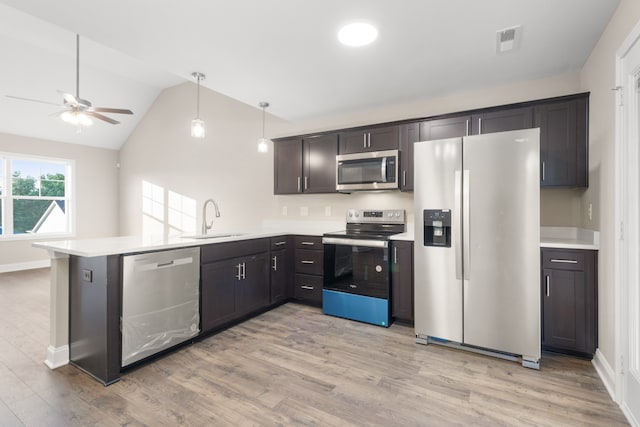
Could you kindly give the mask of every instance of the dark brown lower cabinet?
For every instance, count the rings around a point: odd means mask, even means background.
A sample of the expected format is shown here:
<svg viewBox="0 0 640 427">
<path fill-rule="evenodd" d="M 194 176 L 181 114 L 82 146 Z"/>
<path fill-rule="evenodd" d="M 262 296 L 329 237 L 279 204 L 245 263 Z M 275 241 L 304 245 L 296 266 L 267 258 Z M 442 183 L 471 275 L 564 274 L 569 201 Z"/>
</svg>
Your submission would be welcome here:
<svg viewBox="0 0 640 427">
<path fill-rule="evenodd" d="M 69 261 L 69 358 L 71 364 L 80 368 L 106 386 L 120 380 L 121 350 L 120 315 L 121 264 L 119 255 L 95 257 L 84 257 L 70 256 Z"/>
<path fill-rule="evenodd" d="M 299 301 L 313 305 L 318 306 L 322 305 L 323 272 L 323 261 L 324 254 L 322 241 L 322 237 L 314 236 L 294 236 L 295 253 L 294 260 L 294 269 L 295 273 L 294 277 L 293 298 Z"/>
<path fill-rule="evenodd" d="M 268 238 L 250 241 L 234 242 L 203 246 L 201 250 L 201 313 L 202 333 L 206 333 L 268 306 L 270 302 L 269 269 L 268 254 Z M 214 256 L 221 253 L 226 253 L 237 257 L 217 261 L 213 261 Z"/>
<path fill-rule="evenodd" d="M 393 241 L 392 246 L 392 269 L 391 267 L 392 283 L 391 295 L 392 303 L 392 315 L 398 322 L 413 324 L 414 320 L 413 265 L 413 242 L 405 241 Z"/>
<path fill-rule="evenodd" d="M 271 238 L 270 269 L 270 279 L 271 284 L 270 295 L 270 304 L 277 304 L 286 301 L 289 295 L 289 289 L 293 274 L 292 261 L 291 238 L 288 236 L 277 237 Z"/>
<path fill-rule="evenodd" d="M 597 251 L 587 250 L 553 249 L 543 248 L 541 252 L 542 266 L 541 301 L 542 311 L 542 348 L 546 350 L 560 352 L 586 358 L 592 358 L 597 346 Z"/>
</svg>

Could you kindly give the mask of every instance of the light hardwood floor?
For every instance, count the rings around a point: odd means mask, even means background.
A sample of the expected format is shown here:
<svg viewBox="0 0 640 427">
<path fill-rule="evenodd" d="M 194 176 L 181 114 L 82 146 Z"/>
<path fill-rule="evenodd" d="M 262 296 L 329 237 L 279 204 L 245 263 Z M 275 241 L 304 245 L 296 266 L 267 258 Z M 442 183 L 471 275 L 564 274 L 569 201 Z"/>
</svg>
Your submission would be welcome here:
<svg viewBox="0 0 640 427">
<path fill-rule="evenodd" d="M 43 363 L 48 342 L 48 269 L 24 272 L 0 274 L 0 426 L 142 426 L 217 426 L 308 425 L 331 426 L 429 426 L 452 425 L 606 426 L 627 425 L 625 418 L 607 393 L 590 362 L 556 355 L 544 354 L 541 371 L 526 369 L 516 363 L 431 345 L 415 345 L 412 328 L 394 324 L 388 329 L 322 315 L 319 309 L 290 303 L 125 374 L 119 383 L 105 387 L 73 367 L 67 366 L 51 371 Z"/>
</svg>

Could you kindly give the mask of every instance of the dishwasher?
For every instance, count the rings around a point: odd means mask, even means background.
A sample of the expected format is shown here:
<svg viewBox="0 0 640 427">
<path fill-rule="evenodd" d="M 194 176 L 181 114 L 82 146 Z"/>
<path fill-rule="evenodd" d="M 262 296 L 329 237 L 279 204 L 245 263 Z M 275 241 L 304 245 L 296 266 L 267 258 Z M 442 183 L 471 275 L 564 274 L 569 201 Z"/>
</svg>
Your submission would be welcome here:
<svg viewBox="0 0 640 427">
<path fill-rule="evenodd" d="M 199 332 L 200 317 L 199 308 L 200 247 L 122 256 L 123 287 L 122 294 L 122 319 L 121 323 L 122 351 L 121 367 L 125 367 L 143 359 L 195 337 Z"/>
</svg>

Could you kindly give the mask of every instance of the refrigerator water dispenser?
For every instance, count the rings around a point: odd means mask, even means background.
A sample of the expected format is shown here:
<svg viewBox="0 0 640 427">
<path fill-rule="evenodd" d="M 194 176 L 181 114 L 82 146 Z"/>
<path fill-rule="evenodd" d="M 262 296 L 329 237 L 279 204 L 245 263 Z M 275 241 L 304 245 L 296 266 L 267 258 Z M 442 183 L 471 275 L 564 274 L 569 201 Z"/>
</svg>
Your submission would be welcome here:
<svg viewBox="0 0 640 427">
<path fill-rule="evenodd" d="M 451 247 L 451 210 L 424 210 L 424 246 Z"/>
</svg>

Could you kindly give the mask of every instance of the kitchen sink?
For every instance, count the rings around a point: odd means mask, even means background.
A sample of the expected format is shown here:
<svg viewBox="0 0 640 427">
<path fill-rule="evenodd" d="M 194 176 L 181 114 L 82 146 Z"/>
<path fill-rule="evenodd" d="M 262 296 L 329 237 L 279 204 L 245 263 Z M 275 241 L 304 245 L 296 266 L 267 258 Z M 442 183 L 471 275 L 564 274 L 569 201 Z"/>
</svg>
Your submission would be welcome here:
<svg viewBox="0 0 640 427">
<path fill-rule="evenodd" d="M 193 235 L 181 236 L 182 238 L 195 239 L 213 239 L 222 238 L 235 237 L 242 236 L 245 234 L 239 233 L 222 233 L 218 234 L 205 234 Z"/>
</svg>

